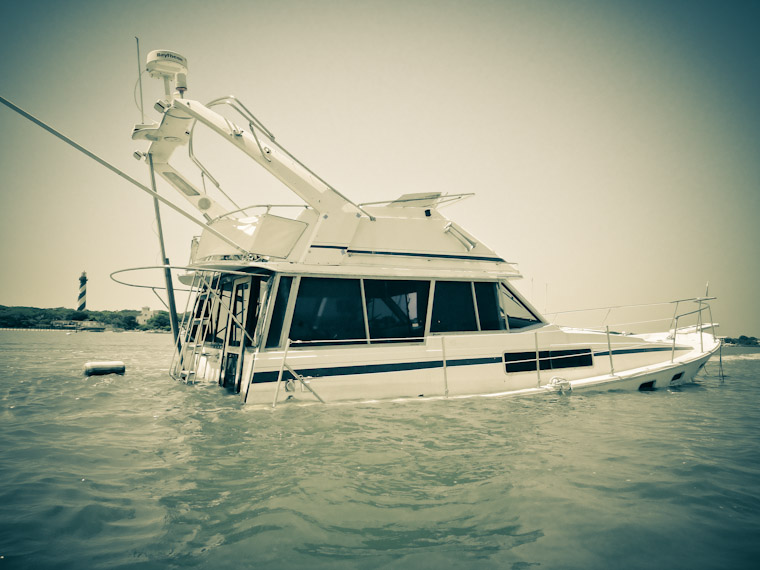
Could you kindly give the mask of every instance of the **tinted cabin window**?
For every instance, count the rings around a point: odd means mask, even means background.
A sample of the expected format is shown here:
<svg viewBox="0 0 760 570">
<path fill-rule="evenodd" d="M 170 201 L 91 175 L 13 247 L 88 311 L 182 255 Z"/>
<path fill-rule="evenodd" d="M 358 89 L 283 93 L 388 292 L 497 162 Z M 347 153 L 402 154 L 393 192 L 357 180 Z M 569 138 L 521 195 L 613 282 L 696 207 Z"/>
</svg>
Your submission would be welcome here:
<svg viewBox="0 0 760 570">
<path fill-rule="evenodd" d="M 234 295 L 232 309 L 232 314 L 233 318 L 229 325 L 231 327 L 228 340 L 228 344 L 235 347 L 239 346 L 244 335 L 241 326 L 243 323 L 245 316 L 244 312 L 246 308 L 246 300 L 249 294 L 250 283 L 241 283 L 234 287 Z"/>
<path fill-rule="evenodd" d="M 500 330 L 504 328 L 499 307 L 497 293 L 497 283 L 474 282 L 480 328 L 481 331 Z"/>
<path fill-rule="evenodd" d="M 501 290 L 502 292 L 502 304 L 507 316 L 508 325 L 510 330 L 526 327 L 541 322 L 519 299 L 515 294 L 502 284 Z"/>
<path fill-rule="evenodd" d="M 423 281 L 383 280 L 364 280 L 364 287 L 370 336 L 371 339 L 412 339 L 421 341 L 424 335 L 429 291 L 429 282 Z"/>
<path fill-rule="evenodd" d="M 216 303 L 215 312 L 216 317 L 215 320 L 217 326 L 214 331 L 213 336 L 210 340 L 216 343 L 224 343 L 225 338 L 227 331 L 227 325 L 229 318 L 229 313 L 227 308 L 231 306 L 232 298 L 232 281 L 223 282 L 221 290 L 219 294 L 219 298 Z"/>
<path fill-rule="evenodd" d="M 435 285 L 432 319 L 431 324 L 431 332 L 451 332 L 478 331 L 474 308 L 472 286 L 470 282 L 461 282 L 439 281 Z"/>
<path fill-rule="evenodd" d="M 352 279 L 310 278 L 301 278 L 289 336 L 293 341 L 337 341 L 358 340 L 364 343 L 366 338 L 359 280 Z M 314 346 L 323 346 L 337 343 L 331 342 L 314 342 Z"/>
<path fill-rule="evenodd" d="M 261 284 L 261 279 L 253 278 L 251 285 L 251 292 L 248 300 L 248 304 L 246 322 L 246 334 L 244 338 L 244 346 L 251 346 L 253 342 L 256 329 L 258 322 L 260 304 Z"/>
<path fill-rule="evenodd" d="M 540 370 L 550 370 L 566 368 L 593 366 L 593 360 L 590 348 L 578 349 L 543 351 L 539 351 Z M 536 370 L 536 351 L 522 352 L 504 353 L 506 372 L 510 373 Z"/>
<path fill-rule="evenodd" d="M 286 310 L 293 277 L 288 276 L 280 278 L 277 290 L 274 307 L 266 344 L 266 348 L 278 347 L 280 343 L 280 339 Z"/>
</svg>

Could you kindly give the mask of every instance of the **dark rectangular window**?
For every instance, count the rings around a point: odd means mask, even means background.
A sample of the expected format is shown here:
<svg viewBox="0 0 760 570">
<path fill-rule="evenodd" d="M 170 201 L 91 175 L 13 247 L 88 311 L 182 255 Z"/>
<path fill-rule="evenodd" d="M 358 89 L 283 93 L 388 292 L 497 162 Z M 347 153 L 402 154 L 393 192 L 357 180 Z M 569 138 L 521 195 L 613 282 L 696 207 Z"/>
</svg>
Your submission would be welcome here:
<svg viewBox="0 0 760 570">
<path fill-rule="evenodd" d="M 221 372 L 221 385 L 231 391 L 233 391 L 235 387 L 235 378 L 238 364 L 239 354 L 233 352 L 225 353 L 223 369 Z"/>
<path fill-rule="evenodd" d="M 435 285 L 432 318 L 430 332 L 455 332 L 474 331 L 478 330 L 474 307 L 472 287 L 471 282 L 445 281 L 437 281 Z"/>
<path fill-rule="evenodd" d="M 522 302 L 519 297 L 503 284 L 501 288 L 502 296 L 502 306 L 506 314 L 509 327 L 510 330 L 517 329 L 540 323 L 540 319 L 527 308 Z"/>
<path fill-rule="evenodd" d="M 288 301 L 293 278 L 289 276 L 280 277 L 277 289 L 273 311 L 265 348 L 279 347 L 280 339 Z"/>
<path fill-rule="evenodd" d="M 240 283 L 234 286 L 232 310 L 231 312 L 232 316 L 229 326 L 231 327 L 228 338 L 228 342 L 229 346 L 238 347 L 244 335 L 241 327 L 245 318 L 246 300 L 248 296 L 250 287 L 250 283 Z"/>
<path fill-rule="evenodd" d="M 359 279 L 318 278 L 305 277 L 300 280 L 289 336 L 292 341 L 340 341 L 338 342 L 320 342 L 308 343 L 317 346 L 325 346 L 331 344 L 345 344 L 350 341 L 366 342 L 364 316 Z"/>
<path fill-rule="evenodd" d="M 539 351 L 540 367 L 541 370 L 549 370 L 590 366 L 594 365 L 590 347 L 583 349 L 578 349 L 543 351 Z M 536 370 L 536 351 L 530 351 L 528 352 L 513 352 L 504 354 L 506 368 L 506 372 L 510 373 Z"/>
<path fill-rule="evenodd" d="M 227 333 L 227 327 L 229 319 L 229 308 L 232 302 L 232 290 L 233 284 L 231 280 L 222 281 L 221 291 L 219 293 L 219 297 L 216 301 L 215 314 L 215 319 L 217 326 L 214 331 L 214 336 L 210 340 L 211 342 L 223 344 Z"/>
<path fill-rule="evenodd" d="M 474 283 L 480 327 L 481 331 L 501 330 L 504 328 L 498 303 L 497 290 L 497 283 L 477 282 Z"/>
<path fill-rule="evenodd" d="M 251 284 L 251 290 L 248 302 L 247 313 L 245 325 L 246 334 L 244 340 L 244 346 L 248 347 L 252 346 L 256 329 L 258 322 L 260 307 L 261 279 L 257 278 L 253 278 Z"/>
<path fill-rule="evenodd" d="M 364 279 L 364 287 L 369 329 L 371 339 L 383 339 L 389 343 L 393 339 L 412 340 L 422 341 L 424 336 L 430 283 L 426 281 L 384 280 L 376 280 Z"/>
</svg>

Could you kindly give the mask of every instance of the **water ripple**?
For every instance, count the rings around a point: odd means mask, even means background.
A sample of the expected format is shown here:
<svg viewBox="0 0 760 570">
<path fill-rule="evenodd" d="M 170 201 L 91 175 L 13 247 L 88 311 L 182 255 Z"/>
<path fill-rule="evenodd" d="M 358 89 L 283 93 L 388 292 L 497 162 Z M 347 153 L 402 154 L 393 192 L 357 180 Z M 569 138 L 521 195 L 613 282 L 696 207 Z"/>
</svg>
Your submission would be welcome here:
<svg viewBox="0 0 760 570">
<path fill-rule="evenodd" d="M 624 567 L 753 568 L 760 552 L 753 537 L 760 536 L 760 452 L 754 432 L 760 418 L 757 357 L 723 353 L 726 382 L 705 374 L 694 384 L 675 390 L 519 399 L 480 399 L 335 406 L 283 406 L 275 410 L 245 408 L 214 386 L 189 386 L 171 381 L 165 374 L 171 339 L 164 335 L 25 333 L 0 332 L 0 557 L 0 566 L 8 568 L 515 568 L 606 568 L 612 563 Z M 127 375 L 83 378 L 82 363 L 96 359 L 122 359 L 127 365 Z"/>
</svg>

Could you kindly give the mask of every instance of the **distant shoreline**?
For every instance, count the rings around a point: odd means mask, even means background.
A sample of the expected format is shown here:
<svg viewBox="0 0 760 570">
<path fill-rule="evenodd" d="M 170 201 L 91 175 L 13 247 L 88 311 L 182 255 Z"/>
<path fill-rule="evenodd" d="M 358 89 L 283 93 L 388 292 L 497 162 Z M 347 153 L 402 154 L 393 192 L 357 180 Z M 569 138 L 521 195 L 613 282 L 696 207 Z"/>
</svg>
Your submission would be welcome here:
<svg viewBox="0 0 760 570">
<path fill-rule="evenodd" d="M 0 305 L 0 330 L 87 330 L 91 331 L 104 330 L 126 331 L 138 329 L 143 330 L 170 330 L 170 318 L 167 311 L 153 311 L 143 312 L 132 310 L 111 311 L 77 310 L 60 307 L 51 309 L 34 307 L 10 306 Z"/>
<path fill-rule="evenodd" d="M 0 328 L 0 331 L 21 331 L 28 332 L 26 331 L 39 332 L 62 332 L 80 334 L 78 333 L 89 332 L 100 333 L 107 332 L 130 333 L 161 333 L 170 334 L 171 331 L 157 330 L 138 330 L 140 329 L 119 331 L 106 329 L 106 330 L 69 329 L 59 328 Z"/>
</svg>

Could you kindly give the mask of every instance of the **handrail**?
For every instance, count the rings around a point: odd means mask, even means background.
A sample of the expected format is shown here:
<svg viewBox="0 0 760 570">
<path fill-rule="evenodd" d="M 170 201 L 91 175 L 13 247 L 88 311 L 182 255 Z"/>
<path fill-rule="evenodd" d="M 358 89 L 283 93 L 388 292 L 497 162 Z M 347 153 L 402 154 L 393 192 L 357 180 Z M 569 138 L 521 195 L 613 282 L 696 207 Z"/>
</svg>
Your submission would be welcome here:
<svg viewBox="0 0 760 570">
<path fill-rule="evenodd" d="M 704 352 L 704 344 L 703 329 L 704 325 L 702 316 L 704 311 L 708 310 L 711 317 L 711 307 L 701 299 L 698 301 L 700 305 L 699 309 L 685 313 L 680 314 L 675 316 L 672 338 L 671 363 L 674 359 L 676 341 L 679 329 L 678 324 L 679 319 L 683 317 L 695 314 L 698 314 L 698 320 L 696 325 L 694 325 L 695 333 L 699 334 L 700 340 L 700 350 Z M 691 325 L 687 327 L 683 327 L 684 330 L 692 328 Z M 713 327 L 712 317 L 710 323 Z"/>
<path fill-rule="evenodd" d="M 676 319 L 693 314 L 701 313 L 703 310 L 703 308 L 699 308 L 699 309 L 677 315 Z"/>
<path fill-rule="evenodd" d="M 192 272 L 217 272 L 231 275 L 248 276 L 255 276 L 259 274 L 248 271 L 247 272 L 220 268 L 207 269 L 189 266 L 167 265 L 155 265 L 153 266 L 144 266 L 131 268 L 121 269 L 112 272 L 109 276 L 113 281 L 121 285 L 138 288 L 144 288 L 156 290 L 166 289 L 164 287 L 158 286 L 144 285 L 125 282 L 115 278 L 114 276 L 121 273 L 153 269 L 180 269 Z M 191 289 L 179 289 L 180 292 L 191 292 Z"/>
<path fill-rule="evenodd" d="M 408 198 L 403 200 L 399 199 L 386 200 L 360 203 L 358 206 L 372 206 L 386 204 L 390 204 L 421 201 L 434 199 L 432 196 L 422 196 L 414 198 Z M 445 205 L 471 197 L 475 195 L 475 193 L 459 193 L 457 194 L 444 194 L 437 197 L 436 207 L 440 205 Z"/>
<path fill-rule="evenodd" d="M 575 313 L 591 313 L 595 311 L 607 311 L 603 318 L 603 324 L 607 319 L 613 309 L 625 309 L 660 306 L 675 305 L 675 309 L 671 317 L 666 318 L 650 319 L 603 325 L 599 328 L 593 327 L 581 327 L 586 330 L 593 330 L 606 336 L 607 346 L 610 362 L 610 375 L 615 373 L 611 335 L 617 334 L 609 329 L 612 327 L 646 325 L 659 322 L 670 322 L 668 339 L 671 343 L 671 363 L 675 360 L 676 345 L 679 334 L 695 331 L 699 336 L 699 349 L 704 352 L 704 340 L 703 331 L 706 326 L 715 326 L 709 301 L 717 298 L 704 296 L 685 299 L 680 299 L 668 302 L 638 304 L 563 311 L 548 314 L 555 317 L 560 314 Z M 679 312 L 679 305 L 685 302 L 693 302 L 698 305 L 696 309 Z M 680 326 L 684 319 L 696 316 L 696 325 Z M 709 317 L 709 325 L 705 325 L 704 314 L 706 310 Z M 626 335 L 644 334 L 630 331 Z M 551 351 L 551 346 L 542 349 Z"/>
<path fill-rule="evenodd" d="M 275 140 L 274 134 L 266 128 L 260 120 L 254 116 L 250 110 L 234 95 L 228 95 L 211 100 L 206 106 L 211 107 L 217 105 L 225 104 L 231 107 L 235 110 L 247 121 L 254 124 L 269 138 L 273 141 Z"/>
<path fill-rule="evenodd" d="M 670 321 L 671 325 L 667 328 L 673 329 L 673 323 L 678 319 L 691 315 L 698 314 L 711 306 L 707 302 L 718 297 L 695 297 L 693 298 L 676 300 L 667 302 L 634 304 L 628 305 L 618 305 L 614 306 L 551 312 L 547 312 L 544 314 L 553 318 L 549 319 L 557 324 L 556 316 L 565 314 L 592 313 L 606 310 L 607 312 L 598 324 L 594 325 L 581 327 L 587 329 L 597 327 L 603 330 L 605 326 L 621 328 L 631 325 L 642 325 Z M 676 309 L 671 317 L 664 317 L 649 319 L 626 320 L 613 323 L 607 323 L 608 318 L 613 310 L 621 310 L 659 306 L 663 307 L 671 304 L 675 304 Z M 690 301 L 699 304 L 697 309 L 678 313 L 679 304 Z M 559 325 L 562 326 L 573 326 L 571 325 Z"/>
<path fill-rule="evenodd" d="M 212 101 L 207 104 L 209 108 L 216 105 L 226 104 L 239 113 L 248 123 L 252 134 L 262 156 L 269 162 L 272 162 L 263 148 L 256 132 L 256 126 L 260 130 L 273 141 L 276 140 L 274 136 L 235 96 L 230 95 L 228 96 L 219 98 Z M 229 129 L 236 134 L 240 134 L 233 129 Z"/>
<path fill-rule="evenodd" d="M 236 213 L 256 208 L 266 208 L 266 214 L 273 208 L 283 208 L 287 207 L 309 209 L 311 208 L 306 204 L 255 204 L 227 212 L 213 219 L 208 223 L 212 223 Z"/>
<path fill-rule="evenodd" d="M 275 137 L 273 133 L 266 128 L 260 120 L 255 117 L 241 101 L 231 94 L 211 101 L 205 106 L 210 107 L 218 105 L 227 105 L 240 114 L 244 120 L 246 120 L 261 154 L 268 162 L 271 162 L 262 146 L 256 131 L 259 130 L 273 142 L 275 142 Z M 276 142 L 277 148 L 317 180 L 348 203 L 354 206 L 371 220 L 374 221 L 376 218 L 364 210 L 361 205 L 355 203 L 337 190 L 299 160 L 283 146 L 278 142 Z"/>
<path fill-rule="evenodd" d="M 682 302 L 695 301 L 693 302 L 714 300 L 718 297 L 695 297 L 691 298 L 652 303 L 646 303 L 623 305 L 617 305 L 589 308 L 575 309 L 560 311 L 545 311 L 544 315 L 555 315 L 572 313 L 597 311 L 613 309 L 617 309 L 634 308 L 652 306 L 661 306 L 680 303 Z"/>
<path fill-rule="evenodd" d="M 193 142 L 194 138 L 194 131 L 197 121 L 194 120 L 189 132 L 188 149 L 188 155 L 191 160 L 201 171 L 201 177 L 205 187 L 205 176 L 209 179 L 224 196 L 228 200 L 240 211 L 245 209 L 239 207 L 237 203 L 222 189 L 220 184 L 216 179 L 197 157 L 195 154 Z M 274 136 L 254 117 L 242 103 L 237 100 L 234 96 L 230 96 L 219 98 L 208 103 L 208 107 L 218 104 L 227 104 L 240 113 L 248 122 L 253 132 L 253 122 L 260 126 L 264 132 L 268 133 L 270 137 L 274 141 Z M 265 156 L 261 148 L 258 138 L 255 138 L 261 152 Z M 237 107 L 237 102 L 243 110 Z M 255 131 L 253 136 L 256 137 Z"/>
<path fill-rule="evenodd" d="M 275 392 L 272 404 L 272 408 L 276 407 L 278 400 L 280 387 L 282 380 L 284 370 L 287 369 L 294 378 L 300 382 L 302 386 L 312 393 L 322 404 L 326 403 L 325 400 L 318 395 L 309 384 L 302 375 L 295 370 L 286 362 L 289 349 L 291 345 L 290 339 L 287 339 L 282 361 L 279 369 Z"/>
</svg>

